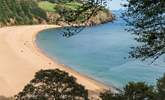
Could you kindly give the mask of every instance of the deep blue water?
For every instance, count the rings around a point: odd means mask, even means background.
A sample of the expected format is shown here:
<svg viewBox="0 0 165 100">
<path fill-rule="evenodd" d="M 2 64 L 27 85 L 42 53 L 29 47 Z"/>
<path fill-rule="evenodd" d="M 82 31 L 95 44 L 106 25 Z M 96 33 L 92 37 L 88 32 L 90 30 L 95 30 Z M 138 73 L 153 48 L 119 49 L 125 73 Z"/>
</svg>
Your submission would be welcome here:
<svg viewBox="0 0 165 100">
<path fill-rule="evenodd" d="M 163 62 L 163 58 L 160 58 L 159 60 L 152 64 L 150 60 L 142 62 L 143 61 L 128 58 L 128 52 L 131 50 L 130 47 L 134 46 L 138 45 L 137 44 L 130 33 L 128 33 L 124 30 L 125 26 L 124 21 L 120 19 L 119 19 L 113 23 L 109 23 L 93 27 L 87 28 L 80 33 L 69 38 L 65 38 L 60 34 L 62 29 L 53 29 L 45 30 L 39 33 L 36 41 L 39 47 L 49 56 L 54 59 L 58 60 L 59 62 L 71 67 L 72 68 L 77 71 L 107 84 L 115 86 L 119 88 L 123 87 L 127 82 L 132 81 L 144 81 L 150 84 L 154 85 L 157 79 L 161 76 L 162 76 L 165 71 L 165 63 Z"/>
</svg>

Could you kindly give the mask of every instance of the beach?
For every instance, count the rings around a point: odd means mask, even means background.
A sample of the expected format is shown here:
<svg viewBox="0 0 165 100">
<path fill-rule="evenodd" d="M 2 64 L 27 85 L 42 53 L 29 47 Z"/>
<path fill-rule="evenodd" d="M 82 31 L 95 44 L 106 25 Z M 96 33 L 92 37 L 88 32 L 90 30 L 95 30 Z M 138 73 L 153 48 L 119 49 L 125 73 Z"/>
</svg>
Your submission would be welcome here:
<svg viewBox="0 0 165 100">
<path fill-rule="evenodd" d="M 91 91 L 95 92 L 99 92 L 110 87 L 107 86 L 101 83 L 86 76 L 75 71 L 64 65 L 52 60 L 46 55 L 36 46 L 35 39 L 36 36 L 40 31 L 51 28 L 56 28 L 61 26 L 51 25 L 28 25 L 26 26 L 16 26 L 0 28 L 0 79 L 0 95 L 7 96 L 7 97 L 12 96 L 16 94 L 23 89 L 24 86 L 34 77 L 35 73 L 36 72 L 42 69 L 53 69 L 58 68 L 69 73 L 71 75 L 77 78 L 77 82 L 85 86 L 85 88 Z"/>
</svg>

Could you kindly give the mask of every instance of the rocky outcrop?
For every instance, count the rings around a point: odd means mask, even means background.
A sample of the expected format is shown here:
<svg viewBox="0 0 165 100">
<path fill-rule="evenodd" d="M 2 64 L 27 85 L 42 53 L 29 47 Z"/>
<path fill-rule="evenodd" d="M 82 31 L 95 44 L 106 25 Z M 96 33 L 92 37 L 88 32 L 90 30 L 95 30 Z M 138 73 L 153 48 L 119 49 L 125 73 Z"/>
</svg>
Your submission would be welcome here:
<svg viewBox="0 0 165 100">
<path fill-rule="evenodd" d="M 110 12 L 99 11 L 96 16 L 92 16 L 86 23 L 86 25 L 91 26 L 92 26 L 105 23 L 110 22 L 112 22 L 114 19 L 114 17 L 112 13 Z"/>
</svg>

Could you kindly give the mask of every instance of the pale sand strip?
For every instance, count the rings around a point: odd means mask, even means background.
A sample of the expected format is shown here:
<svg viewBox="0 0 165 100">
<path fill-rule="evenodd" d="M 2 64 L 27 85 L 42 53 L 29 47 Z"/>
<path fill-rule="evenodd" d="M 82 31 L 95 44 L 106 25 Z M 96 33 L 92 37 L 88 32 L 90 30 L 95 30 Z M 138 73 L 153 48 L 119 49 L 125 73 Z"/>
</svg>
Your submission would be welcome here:
<svg viewBox="0 0 165 100">
<path fill-rule="evenodd" d="M 104 85 L 92 79 L 80 74 L 73 70 L 69 68 L 59 64 L 54 61 L 53 61 L 41 52 L 39 48 L 36 47 L 35 42 L 35 37 L 38 32 L 45 29 L 58 27 L 60 26 L 50 25 L 34 25 L 30 26 L 17 26 L 0 28 L 0 95 L 8 96 L 12 96 L 22 90 L 25 85 L 34 77 L 35 72 L 39 71 L 41 69 L 47 69 L 52 68 L 50 69 L 58 68 L 65 71 L 70 73 L 72 75 L 77 78 L 78 82 L 85 86 L 88 89 L 92 91 L 96 91 L 97 92 L 102 90 L 107 87 Z"/>
</svg>

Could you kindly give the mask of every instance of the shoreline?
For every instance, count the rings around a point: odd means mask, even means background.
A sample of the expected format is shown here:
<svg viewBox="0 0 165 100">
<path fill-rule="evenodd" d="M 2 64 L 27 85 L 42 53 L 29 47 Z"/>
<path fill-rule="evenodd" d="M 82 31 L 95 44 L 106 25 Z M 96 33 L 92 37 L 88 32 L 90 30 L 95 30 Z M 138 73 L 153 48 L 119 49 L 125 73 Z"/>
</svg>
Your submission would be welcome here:
<svg viewBox="0 0 165 100">
<path fill-rule="evenodd" d="M 21 91 L 26 84 L 34 77 L 35 72 L 39 71 L 41 69 L 54 69 L 59 68 L 57 69 L 63 70 L 69 73 L 69 75 L 76 77 L 78 83 L 84 85 L 86 89 L 88 89 L 91 93 L 95 95 L 99 92 L 103 91 L 105 89 L 112 89 L 110 90 L 114 91 L 116 90 L 114 88 L 110 86 L 110 87 L 100 82 L 93 79 L 86 75 L 80 73 L 63 64 L 59 64 L 58 62 L 53 60 L 49 57 L 39 48 L 37 46 L 36 42 L 35 42 L 37 34 L 45 29 L 56 28 L 60 27 L 61 26 L 53 25 L 25 25 L 23 26 L 16 26 L 6 27 L 0 28 L 0 57 L 0 62 L 1 60 L 0 67 L 0 86 L 1 90 L 0 91 L 0 95 L 6 96 L 9 97 L 14 95 Z"/>
<path fill-rule="evenodd" d="M 117 91 L 117 88 L 113 87 L 115 86 L 108 85 L 91 77 L 87 75 L 77 71 L 70 67 L 65 65 L 66 64 L 62 64 L 57 61 L 56 58 L 54 59 L 46 54 L 40 47 L 38 47 L 36 42 L 37 36 L 39 33 L 45 30 L 52 29 L 50 28 L 46 29 L 45 29 L 38 32 L 33 36 L 33 43 L 35 47 L 38 51 L 39 52 L 41 53 L 51 60 L 55 63 L 59 65 L 60 66 L 62 66 L 60 67 L 65 69 L 61 69 L 64 71 L 68 72 L 70 76 L 71 74 L 72 76 L 76 77 L 73 75 L 72 74 L 76 73 L 75 74 L 81 75 L 80 76 L 85 78 L 89 80 L 91 82 L 97 85 L 100 89 L 96 90 L 98 92 L 93 91 L 94 90 L 91 91 L 91 90 L 87 88 L 89 92 L 92 92 L 95 94 L 99 94 L 97 93 L 100 92 L 104 91 L 105 90 L 109 89 L 114 93 L 118 92 Z M 86 85 L 82 85 L 85 87 L 86 89 Z M 80 84 L 83 84 L 79 82 L 77 82 Z M 61 28 L 63 27 L 59 27 L 57 28 Z M 78 80 L 77 76 L 76 79 L 77 80 Z M 51 28 L 53 29 L 55 28 Z M 60 68 L 59 69 L 61 70 Z"/>
</svg>

